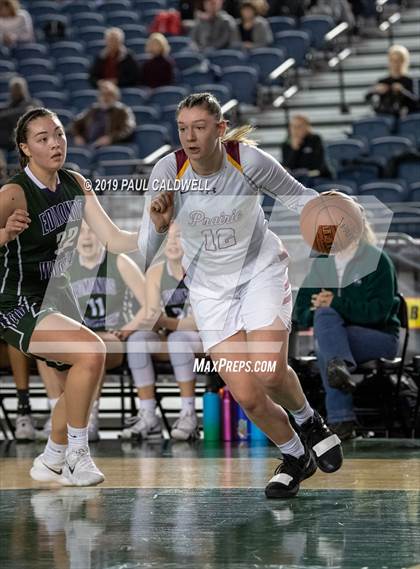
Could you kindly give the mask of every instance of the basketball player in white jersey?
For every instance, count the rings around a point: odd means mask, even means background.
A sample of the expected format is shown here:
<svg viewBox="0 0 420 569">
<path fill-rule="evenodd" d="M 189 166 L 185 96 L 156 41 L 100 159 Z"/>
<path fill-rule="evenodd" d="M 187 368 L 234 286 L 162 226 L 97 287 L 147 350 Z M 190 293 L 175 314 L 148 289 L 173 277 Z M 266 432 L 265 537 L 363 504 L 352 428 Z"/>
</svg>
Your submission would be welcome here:
<svg viewBox="0 0 420 569">
<path fill-rule="evenodd" d="M 288 336 L 291 323 L 292 299 L 287 267 L 288 255 L 278 237 L 267 228 L 258 194 L 263 192 L 275 197 L 287 207 L 299 212 L 306 202 L 317 195 L 315 191 L 307 189 L 294 179 L 270 156 L 256 147 L 255 142 L 245 138 L 251 127 L 243 127 L 229 133 L 217 99 L 209 93 L 191 94 L 178 105 L 177 116 L 181 149 L 162 158 L 153 169 L 148 185 L 151 203 L 146 205 L 139 240 L 146 267 L 159 250 L 172 219 L 176 219 L 182 230 L 183 263 L 190 292 L 190 301 L 204 348 L 214 361 L 232 361 L 220 373 L 232 394 L 250 418 L 281 450 L 283 461 L 276 470 L 265 491 L 267 498 L 286 498 L 296 495 L 301 481 L 313 475 L 317 466 L 326 473 L 339 470 L 343 459 L 340 439 L 327 428 L 319 414 L 310 407 L 296 374 L 288 364 Z M 264 362 L 276 360 L 276 372 L 262 372 Z M 299 428 L 299 434 L 294 432 L 284 408 L 290 412 Z M 184 184 L 183 191 L 166 191 L 177 185 Z M 250 369 L 244 362 L 253 364 Z"/>
</svg>

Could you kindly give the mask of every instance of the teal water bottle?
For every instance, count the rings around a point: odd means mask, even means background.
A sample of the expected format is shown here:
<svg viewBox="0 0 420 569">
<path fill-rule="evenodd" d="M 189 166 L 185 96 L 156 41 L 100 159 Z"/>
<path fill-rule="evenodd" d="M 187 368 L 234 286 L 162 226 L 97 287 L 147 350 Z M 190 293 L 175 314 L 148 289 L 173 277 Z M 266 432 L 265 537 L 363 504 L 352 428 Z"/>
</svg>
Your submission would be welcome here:
<svg viewBox="0 0 420 569">
<path fill-rule="evenodd" d="M 218 393 L 210 390 L 204 393 L 203 398 L 203 423 L 204 439 L 207 441 L 219 441 L 221 438 L 221 400 Z"/>
<path fill-rule="evenodd" d="M 252 422 L 251 423 L 250 433 L 251 441 L 266 442 L 268 442 L 268 439 L 264 432 L 260 429 Z"/>
</svg>

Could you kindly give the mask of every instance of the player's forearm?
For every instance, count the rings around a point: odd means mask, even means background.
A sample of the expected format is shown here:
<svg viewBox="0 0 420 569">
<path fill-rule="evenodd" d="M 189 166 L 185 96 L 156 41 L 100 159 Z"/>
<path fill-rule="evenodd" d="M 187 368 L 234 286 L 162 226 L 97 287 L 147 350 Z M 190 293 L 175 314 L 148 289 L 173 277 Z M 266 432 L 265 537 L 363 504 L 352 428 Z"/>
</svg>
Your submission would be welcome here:
<svg viewBox="0 0 420 569">
<path fill-rule="evenodd" d="M 7 244 L 10 240 L 10 239 L 7 232 L 6 232 L 5 228 L 1 228 L 3 229 L 0 229 L 0 247 L 2 247 Z"/>
<path fill-rule="evenodd" d="M 116 254 L 127 253 L 135 251 L 138 249 L 138 234 L 135 232 L 130 232 L 122 230 L 118 230 L 114 236 L 106 243 L 106 247 L 109 252 Z"/>
</svg>

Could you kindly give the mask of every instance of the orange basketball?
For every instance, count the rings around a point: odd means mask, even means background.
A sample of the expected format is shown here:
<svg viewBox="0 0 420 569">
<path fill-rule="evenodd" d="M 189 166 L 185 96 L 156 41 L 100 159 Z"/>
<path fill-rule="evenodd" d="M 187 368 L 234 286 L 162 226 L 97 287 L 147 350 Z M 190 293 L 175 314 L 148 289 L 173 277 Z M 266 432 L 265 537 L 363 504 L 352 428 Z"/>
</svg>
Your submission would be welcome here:
<svg viewBox="0 0 420 569">
<path fill-rule="evenodd" d="M 305 241 L 316 251 L 326 254 L 340 252 L 361 236 L 363 229 L 363 219 L 360 207 L 353 199 L 345 194 L 334 190 L 318 196 L 305 204 L 300 217 L 300 230 Z"/>
</svg>

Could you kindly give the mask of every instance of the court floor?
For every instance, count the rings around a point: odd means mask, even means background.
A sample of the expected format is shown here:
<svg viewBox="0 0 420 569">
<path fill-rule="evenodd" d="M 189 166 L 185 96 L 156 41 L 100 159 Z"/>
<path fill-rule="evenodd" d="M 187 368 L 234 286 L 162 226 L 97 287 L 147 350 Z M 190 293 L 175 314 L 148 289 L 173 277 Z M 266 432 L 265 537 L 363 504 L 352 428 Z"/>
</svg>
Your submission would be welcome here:
<svg viewBox="0 0 420 569">
<path fill-rule="evenodd" d="M 140 568 L 185 569 L 259 568 L 282 569 L 420 569 L 420 441 L 360 439 L 345 444 L 345 464 L 339 472 L 331 475 L 318 472 L 302 484 L 298 498 L 284 501 L 267 501 L 264 496 L 264 487 L 278 462 L 276 449 L 271 446 L 236 443 L 205 444 L 204 440 L 194 444 L 169 442 L 134 444 L 110 439 L 92 445 L 92 453 L 106 476 L 106 483 L 96 488 L 49 487 L 32 481 L 28 473 L 33 456 L 42 451 L 43 445 L 0 444 L 0 487 L 1 491 L 0 548 L 0 565 L 8 569 L 133 569 Z"/>
</svg>

